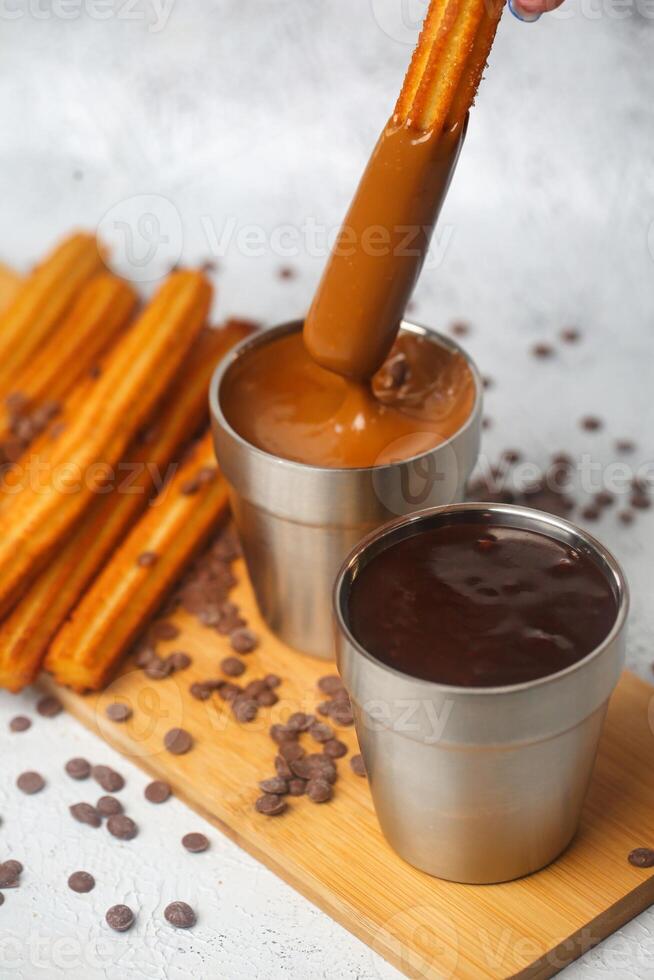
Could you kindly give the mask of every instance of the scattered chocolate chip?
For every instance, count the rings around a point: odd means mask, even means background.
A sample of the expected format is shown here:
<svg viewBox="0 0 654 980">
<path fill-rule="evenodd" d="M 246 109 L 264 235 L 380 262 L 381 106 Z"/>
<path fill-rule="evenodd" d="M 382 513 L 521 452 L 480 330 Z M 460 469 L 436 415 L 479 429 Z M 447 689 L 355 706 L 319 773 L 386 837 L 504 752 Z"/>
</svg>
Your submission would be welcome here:
<svg viewBox="0 0 654 980">
<path fill-rule="evenodd" d="M 601 507 L 605 508 L 613 505 L 615 501 L 613 494 L 608 491 L 604 490 L 597 493 L 594 498 L 596 504 Z"/>
<path fill-rule="evenodd" d="M 357 776 L 364 777 L 367 775 L 366 770 L 362 755 L 360 754 L 356 754 L 350 758 L 350 766 L 352 770 Z"/>
<path fill-rule="evenodd" d="M 59 699 L 53 696 L 45 696 L 38 701 L 36 707 L 38 713 L 43 717 L 52 718 L 60 714 L 63 709 L 63 707 Z"/>
<path fill-rule="evenodd" d="M 243 693 L 241 688 L 237 685 L 230 681 L 221 683 L 217 690 L 221 699 L 229 703 L 232 703 Z"/>
<path fill-rule="evenodd" d="M 95 886 L 95 879 L 90 873 L 83 871 L 78 871 L 71 874 L 68 879 L 68 887 L 73 891 L 81 894 L 90 892 Z"/>
<path fill-rule="evenodd" d="M 132 709 L 129 705 L 119 702 L 115 702 L 107 706 L 105 713 L 108 719 L 119 724 L 125 722 L 131 718 L 133 713 Z"/>
<path fill-rule="evenodd" d="M 166 659 L 167 663 L 169 663 L 173 671 L 178 671 L 186 669 L 191 665 L 192 659 L 190 655 L 183 651 L 174 651 Z"/>
<path fill-rule="evenodd" d="M 235 651 L 241 654 L 246 654 L 251 652 L 257 647 L 259 640 L 256 634 L 251 630 L 245 627 L 233 630 L 230 635 L 230 644 Z"/>
<path fill-rule="evenodd" d="M 288 781 L 278 776 L 259 781 L 259 786 L 264 793 L 282 796 L 288 794 Z"/>
<path fill-rule="evenodd" d="M 106 921 L 110 928 L 118 932 L 124 932 L 130 929 L 134 923 L 135 919 L 135 915 L 131 909 L 125 905 L 115 905 L 108 910 L 105 916 Z"/>
<path fill-rule="evenodd" d="M 654 850 L 647 848 L 638 848 L 633 850 L 632 850 L 628 856 L 629 863 L 637 867 L 644 868 L 654 867 Z"/>
<path fill-rule="evenodd" d="M 110 767 L 102 765 L 92 767 L 91 772 L 93 779 L 108 793 L 113 793 L 118 792 L 124 788 L 125 782 L 124 777 Z"/>
<path fill-rule="evenodd" d="M 546 359 L 552 357 L 554 353 L 554 350 L 552 346 L 546 343 L 537 343 L 532 348 L 532 355 L 540 359 Z"/>
<path fill-rule="evenodd" d="M 129 817 L 124 814 L 120 813 L 111 815 L 107 822 L 107 829 L 113 836 L 121 840 L 130 840 L 137 836 L 138 830 L 136 823 Z"/>
<path fill-rule="evenodd" d="M 286 729 L 290 732 L 294 732 L 298 733 L 308 731 L 315 722 L 315 716 L 302 712 L 294 712 L 289 718 L 286 725 Z"/>
<path fill-rule="evenodd" d="M 594 521 L 599 519 L 601 515 L 601 512 L 599 508 L 593 505 L 589 505 L 582 510 L 581 515 L 585 520 Z"/>
<path fill-rule="evenodd" d="M 289 763 L 301 758 L 306 754 L 305 750 L 298 742 L 292 741 L 287 741 L 279 744 L 279 755 Z"/>
<path fill-rule="evenodd" d="M 158 555 L 154 552 L 143 552 L 138 557 L 136 562 L 139 567 L 146 568 L 151 568 L 158 562 Z"/>
<path fill-rule="evenodd" d="M 258 704 L 263 707 L 270 707 L 278 703 L 279 699 L 276 693 L 268 687 L 257 695 L 256 699 Z"/>
<path fill-rule="evenodd" d="M 288 780 L 288 795 L 295 796 L 295 797 L 304 795 L 305 794 L 307 782 L 300 778 L 296 777 Z"/>
<path fill-rule="evenodd" d="M 172 791 L 170 786 L 166 781 L 156 780 L 147 785 L 144 792 L 145 797 L 149 802 L 157 804 L 164 803 L 170 796 Z"/>
<path fill-rule="evenodd" d="M 562 340 L 566 343 L 573 344 L 578 342 L 581 338 L 581 332 L 577 328 L 569 327 L 563 329 L 560 335 Z"/>
<path fill-rule="evenodd" d="M 15 859 L 9 859 L 3 863 L 4 867 L 18 875 L 22 874 L 24 869 L 22 863 Z"/>
<path fill-rule="evenodd" d="M 164 746 L 171 754 L 178 755 L 187 753 L 193 746 L 194 740 L 191 734 L 183 728 L 173 728 L 167 732 L 164 738 Z"/>
<path fill-rule="evenodd" d="M 630 502 L 632 507 L 638 510 L 643 510 L 651 508 L 651 499 L 645 494 L 637 492 L 632 495 Z"/>
<path fill-rule="evenodd" d="M 620 439 L 615 441 L 615 447 L 618 452 L 626 454 L 631 453 L 635 451 L 636 447 L 635 443 L 631 440 L 627 439 Z"/>
<path fill-rule="evenodd" d="M 0 891 L 0 907 L 4 902 L 4 896 Z"/>
<path fill-rule="evenodd" d="M 24 793 L 28 795 L 32 795 L 41 791 L 45 785 L 45 781 L 39 773 L 32 771 L 28 771 L 19 775 L 16 781 L 17 787 Z"/>
<path fill-rule="evenodd" d="M 269 674 L 264 677 L 264 681 L 267 687 L 273 689 L 278 687 L 281 683 L 281 679 L 278 675 L 274 674 Z"/>
<path fill-rule="evenodd" d="M 258 698 L 263 692 L 269 690 L 262 679 L 256 679 L 249 682 L 243 690 L 244 695 L 249 698 Z"/>
<path fill-rule="evenodd" d="M 31 726 L 32 722 L 28 717 L 19 715 L 12 718 L 9 723 L 9 728 L 11 732 L 18 733 L 28 730 Z"/>
<path fill-rule="evenodd" d="M 282 814 L 287 808 L 287 803 L 280 795 L 265 793 L 256 800 L 255 809 L 260 813 L 267 816 L 276 816 Z"/>
<path fill-rule="evenodd" d="M 344 688 L 341 678 L 337 675 L 322 676 L 318 681 L 317 685 L 320 691 L 328 696 L 332 696 L 336 693 Z"/>
<path fill-rule="evenodd" d="M 518 450 L 512 449 L 506 449 L 502 454 L 502 459 L 507 463 L 512 465 L 520 462 L 522 458 L 522 454 Z"/>
<path fill-rule="evenodd" d="M 470 325 L 463 321 L 454 321 L 450 327 L 450 333 L 455 336 L 460 337 L 468 336 L 471 331 Z"/>
<path fill-rule="evenodd" d="M 314 722 L 309 729 L 310 736 L 317 742 L 322 743 L 326 743 L 334 738 L 334 731 L 328 724 L 320 722 Z"/>
<path fill-rule="evenodd" d="M 306 794 L 311 801 L 315 803 L 323 803 L 329 801 L 333 795 L 333 789 L 331 784 L 324 779 L 316 777 L 309 780 L 306 786 Z"/>
<path fill-rule="evenodd" d="M 17 887 L 19 886 L 20 871 L 18 870 L 13 862 L 9 861 L 0 864 L 0 889 L 7 889 Z"/>
<path fill-rule="evenodd" d="M 594 416 L 586 416 L 581 421 L 581 427 L 588 432 L 595 432 L 600 430 L 603 426 L 602 420 Z"/>
<path fill-rule="evenodd" d="M 632 511 L 624 510 L 619 512 L 618 516 L 620 521 L 625 525 L 630 525 L 635 521 L 635 515 Z"/>
<path fill-rule="evenodd" d="M 346 743 L 334 738 L 325 742 L 323 745 L 323 750 L 324 754 L 333 759 L 341 758 L 347 754 L 348 749 Z"/>
<path fill-rule="evenodd" d="M 91 773 L 91 764 L 84 758 L 77 757 L 69 760 L 65 765 L 65 771 L 72 779 L 81 780 L 88 778 Z"/>
<path fill-rule="evenodd" d="M 213 687 L 204 682 L 194 682 L 189 689 L 191 696 L 195 699 L 201 701 L 205 701 L 209 699 L 214 691 Z"/>
<path fill-rule="evenodd" d="M 100 815 L 94 806 L 84 802 L 80 802 L 69 807 L 69 811 L 75 820 L 95 828 L 100 827 L 102 821 Z"/>
<path fill-rule="evenodd" d="M 220 665 L 221 669 L 227 676 L 234 677 L 240 676 L 245 672 L 246 668 L 245 664 L 236 657 L 227 657 L 222 660 Z"/>
<path fill-rule="evenodd" d="M 275 757 L 274 764 L 277 775 L 286 780 L 291 780 L 294 775 L 287 760 L 283 756 L 279 755 Z"/>
<path fill-rule="evenodd" d="M 302 779 L 308 780 L 314 778 L 323 778 L 329 782 L 335 782 L 337 775 L 337 771 L 333 762 L 327 757 L 323 755 L 307 755 L 302 758 L 295 760 L 290 763 L 290 767 L 294 775 Z"/>
<path fill-rule="evenodd" d="M 169 923 L 176 928 L 191 928 L 196 924 L 197 918 L 193 909 L 185 902 L 176 901 L 169 904 L 164 911 L 164 917 Z"/>
<path fill-rule="evenodd" d="M 106 795 L 99 798 L 96 804 L 96 811 L 103 817 L 109 817 L 123 813 L 123 805 L 117 798 L 109 795 Z"/>
<path fill-rule="evenodd" d="M 134 661 L 138 667 L 143 669 L 148 667 L 153 661 L 159 660 L 155 651 L 152 647 L 146 646 L 139 650 Z"/>
<path fill-rule="evenodd" d="M 148 633 L 149 637 L 155 642 L 160 641 L 165 641 L 174 639 L 179 636 L 180 630 L 175 624 L 168 620 L 159 620 L 150 627 Z"/>
<path fill-rule="evenodd" d="M 234 699 L 232 703 L 232 708 L 234 715 L 239 722 L 244 723 L 250 723 L 256 719 L 258 712 L 258 705 L 255 699 L 249 698 L 243 694 Z"/>
<path fill-rule="evenodd" d="M 208 849 L 209 845 L 209 840 L 203 833 L 193 832 L 185 835 L 182 839 L 182 844 L 186 850 L 192 853 L 199 853 Z"/>
<path fill-rule="evenodd" d="M 329 716 L 333 722 L 343 727 L 352 726 L 354 721 L 352 710 L 349 702 L 336 702 L 331 705 Z"/>
<path fill-rule="evenodd" d="M 275 723 L 270 727 L 269 732 L 270 738 L 279 745 L 288 741 L 296 741 L 298 736 L 298 730 L 279 723 Z"/>
<path fill-rule="evenodd" d="M 169 660 L 161 658 L 155 655 L 149 662 L 145 668 L 144 672 L 147 677 L 153 680 L 162 680 L 170 676 L 173 671 L 173 667 Z"/>
</svg>

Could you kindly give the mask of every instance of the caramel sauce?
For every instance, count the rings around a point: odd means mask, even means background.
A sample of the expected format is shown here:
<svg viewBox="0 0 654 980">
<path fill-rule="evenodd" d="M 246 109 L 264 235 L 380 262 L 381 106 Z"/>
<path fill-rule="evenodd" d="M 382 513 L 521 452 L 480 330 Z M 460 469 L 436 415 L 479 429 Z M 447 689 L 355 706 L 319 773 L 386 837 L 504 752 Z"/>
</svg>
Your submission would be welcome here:
<svg viewBox="0 0 654 980">
<path fill-rule="evenodd" d="M 328 467 L 366 467 L 410 458 L 442 444 L 465 424 L 473 409 L 476 391 L 473 375 L 464 357 L 426 338 L 406 332 L 398 336 L 385 363 L 370 382 L 356 383 L 323 368 L 308 355 L 300 333 L 283 336 L 246 353 L 231 366 L 222 384 L 221 405 L 227 421 L 247 442 L 271 454 L 310 465 Z"/>
</svg>

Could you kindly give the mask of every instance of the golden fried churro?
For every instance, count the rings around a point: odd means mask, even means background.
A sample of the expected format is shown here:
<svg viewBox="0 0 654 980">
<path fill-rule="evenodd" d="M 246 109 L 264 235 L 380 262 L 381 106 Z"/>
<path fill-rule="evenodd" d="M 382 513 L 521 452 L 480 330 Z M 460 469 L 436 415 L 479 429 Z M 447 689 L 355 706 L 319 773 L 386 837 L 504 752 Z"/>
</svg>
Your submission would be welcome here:
<svg viewBox="0 0 654 980">
<path fill-rule="evenodd" d="M 187 564 L 226 512 L 228 500 L 226 484 L 217 471 L 211 437 L 207 432 L 177 475 L 163 491 L 161 497 L 134 527 L 127 538 L 78 605 L 71 618 L 55 637 L 44 664 L 57 681 L 78 691 L 97 690 L 107 682 L 122 656 L 169 591 Z M 145 554 L 149 557 L 147 562 L 140 560 Z"/>
<path fill-rule="evenodd" d="M 92 392 L 53 446 L 42 483 L 27 481 L 0 514 L 0 615 L 6 615 L 58 544 L 106 483 L 108 474 L 120 459 L 131 439 L 144 423 L 176 372 L 206 319 L 211 297 L 211 286 L 201 273 L 185 271 L 173 274 L 161 288 L 144 312 L 111 352 L 101 376 L 93 386 Z"/>
<path fill-rule="evenodd" d="M 66 239 L 41 263 L 22 282 L 9 306 L 0 315 L 0 394 L 8 392 L 17 372 L 50 334 L 73 300 L 77 292 L 86 280 L 103 269 L 103 262 L 94 236 L 78 233 Z"/>
<path fill-rule="evenodd" d="M 101 273 L 83 286 L 75 302 L 48 340 L 35 354 L 15 378 L 4 407 L 0 407 L 0 451 L 8 438 L 11 448 L 10 459 L 16 459 L 15 450 L 24 448 L 43 427 L 51 415 L 56 414 L 60 407 L 60 403 L 79 379 L 95 365 L 102 354 L 126 324 L 136 305 L 136 294 L 127 284 L 108 273 Z"/>
<path fill-rule="evenodd" d="M 3 263 L 0 263 L 0 315 L 4 312 L 13 300 L 20 287 L 22 281 L 19 275 Z"/>
<path fill-rule="evenodd" d="M 245 323 L 233 323 L 220 330 L 204 330 L 197 340 L 175 383 L 164 397 L 165 404 L 156 414 L 154 424 L 135 440 L 120 470 L 120 480 L 110 493 L 94 501 L 61 549 L 56 552 L 0 626 L 0 686 L 17 692 L 34 680 L 50 642 L 113 550 L 123 539 L 135 519 L 151 498 L 156 476 L 163 478 L 167 469 L 179 456 L 180 448 L 208 417 L 207 391 L 211 374 L 223 355 L 251 331 Z"/>
</svg>

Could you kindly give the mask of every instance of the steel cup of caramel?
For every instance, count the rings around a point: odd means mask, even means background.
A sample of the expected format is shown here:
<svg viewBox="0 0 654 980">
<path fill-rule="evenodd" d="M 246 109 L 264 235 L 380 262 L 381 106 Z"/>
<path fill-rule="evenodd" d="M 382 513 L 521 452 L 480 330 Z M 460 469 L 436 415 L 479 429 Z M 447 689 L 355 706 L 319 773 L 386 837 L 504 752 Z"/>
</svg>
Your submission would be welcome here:
<svg viewBox="0 0 654 980">
<path fill-rule="evenodd" d="M 464 424 L 453 436 L 422 455 L 374 466 L 345 468 L 308 465 L 265 452 L 244 439 L 228 421 L 223 398 L 232 369 L 256 349 L 302 330 L 302 321 L 295 321 L 265 331 L 236 346 L 217 367 L 210 388 L 210 405 L 215 446 L 219 465 L 229 486 L 231 506 L 259 609 L 270 628 L 282 641 L 297 650 L 326 660 L 335 656 L 331 598 L 335 578 L 345 557 L 365 535 L 392 519 L 431 506 L 459 501 L 477 459 L 480 440 L 483 383 L 474 364 L 453 340 L 413 323 L 402 322 L 401 333 L 412 333 L 464 357 L 472 375 L 475 390 L 473 407 Z"/>
<path fill-rule="evenodd" d="M 433 509 L 391 523 L 363 540 L 347 559 L 336 581 L 334 600 L 338 668 L 352 703 L 357 734 L 379 823 L 391 847 L 410 864 L 441 879 L 473 884 L 490 884 L 515 879 L 539 870 L 557 858 L 574 838 L 591 776 L 607 704 L 623 669 L 629 600 L 627 583 L 619 564 L 598 541 L 565 520 L 527 508 L 500 504 L 467 503 Z M 615 619 L 603 641 L 586 656 L 566 668 L 531 681 L 498 687 L 464 687 L 436 683 L 405 674 L 370 654 L 353 633 L 351 595 L 366 566 L 388 548 L 457 520 L 539 533 L 585 555 L 599 570 L 615 609 Z"/>
</svg>

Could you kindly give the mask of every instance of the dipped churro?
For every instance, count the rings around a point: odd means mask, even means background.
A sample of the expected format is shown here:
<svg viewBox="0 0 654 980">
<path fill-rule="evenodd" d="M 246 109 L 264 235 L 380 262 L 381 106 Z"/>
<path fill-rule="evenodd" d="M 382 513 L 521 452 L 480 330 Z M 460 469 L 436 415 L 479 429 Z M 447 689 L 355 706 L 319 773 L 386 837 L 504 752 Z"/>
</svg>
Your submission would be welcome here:
<svg viewBox="0 0 654 980">
<path fill-rule="evenodd" d="M 146 621 L 156 610 L 188 563 L 227 511 L 227 486 L 217 470 L 211 437 L 208 431 L 177 475 L 162 491 L 161 499 L 140 520 L 86 593 L 70 619 L 55 637 L 44 664 L 57 681 L 78 691 L 97 690 L 105 684 Z M 139 559 L 148 555 L 147 562 Z"/>
</svg>

